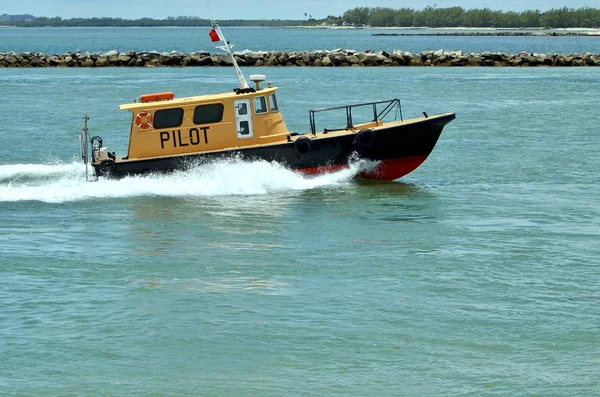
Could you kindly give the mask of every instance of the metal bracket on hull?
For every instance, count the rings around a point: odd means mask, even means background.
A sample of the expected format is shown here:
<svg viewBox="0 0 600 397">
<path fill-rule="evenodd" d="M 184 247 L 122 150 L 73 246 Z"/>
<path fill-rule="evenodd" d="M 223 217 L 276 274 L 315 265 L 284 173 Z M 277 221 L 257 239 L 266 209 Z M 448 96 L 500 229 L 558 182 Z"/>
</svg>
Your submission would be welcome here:
<svg viewBox="0 0 600 397">
<path fill-rule="evenodd" d="M 88 137 L 89 131 L 87 123 L 88 119 L 89 121 L 88 113 L 84 111 L 83 123 L 80 136 L 80 147 L 82 159 L 85 165 L 86 173 L 85 171 L 86 177 L 86 181 L 97 181 L 97 177 L 94 171 L 94 178 L 90 180 L 89 173 L 89 148 L 88 144 L 89 142 Z"/>
</svg>

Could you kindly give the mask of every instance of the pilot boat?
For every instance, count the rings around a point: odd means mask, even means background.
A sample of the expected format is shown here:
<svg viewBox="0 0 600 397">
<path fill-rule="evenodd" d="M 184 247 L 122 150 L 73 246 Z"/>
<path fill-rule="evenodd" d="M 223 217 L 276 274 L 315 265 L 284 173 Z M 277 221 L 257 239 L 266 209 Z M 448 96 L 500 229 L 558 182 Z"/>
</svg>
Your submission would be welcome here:
<svg viewBox="0 0 600 397">
<path fill-rule="evenodd" d="M 293 170 L 309 174 L 320 174 L 346 168 L 353 159 L 372 160 L 374 165 L 360 174 L 362 178 L 389 180 L 400 178 L 419 167 L 431 153 L 445 125 L 455 118 L 455 113 L 428 115 L 424 112 L 422 117 L 404 120 L 399 99 L 346 105 L 309 111 L 310 130 L 303 134 L 289 131 L 279 108 L 277 88 L 270 83 L 260 85 L 266 81 L 265 75 L 250 75 L 255 87 L 249 86 L 231 51 L 232 45 L 225 39 L 219 26 L 215 23 L 210 33 L 212 41 L 222 41 L 225 45 L 216 47 L 228 52 L 239 80 L 239 87 L 225 93 L 178 98 L 171 92 L 141 95 L 137 102 L 120 105 L 120 109 L 131 112 L 128 154 L 119 156 L 104 146 L 102 138 L 97 135 L 88 140 L 87 112 L 85 116 L 80 138 L 82 157 L 86 165 L 91 164 L 95 178 L 102 177 L 117 178 L 129 175 L 185 170 L 205 161 L 231 157 L 281 163 Z M 341 124 L 335 128 L 317 128 L 316 118 L 324 112 L 330 121 L 329 112 L 341 113 Z M 363 115 L 367 109 L 368 119 L 357 121 L 357 112 Z M 395 115 L 396 120 L 384 121 L 384 117 Z"/>
</svg>

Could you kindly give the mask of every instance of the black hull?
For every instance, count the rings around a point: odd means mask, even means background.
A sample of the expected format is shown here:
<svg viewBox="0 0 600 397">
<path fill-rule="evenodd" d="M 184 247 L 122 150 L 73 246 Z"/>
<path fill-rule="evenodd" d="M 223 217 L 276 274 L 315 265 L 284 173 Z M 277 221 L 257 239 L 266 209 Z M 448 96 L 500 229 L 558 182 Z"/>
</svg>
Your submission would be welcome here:
<svg viewBox="0 0 600 397">
<path fill-rule="evenodd" d="M 414 166 L 403 167 L 394 171 L 369 173 L 366 177 L 378 179 L 395 179 L 411 171 L 426 159 L 433 149 L 445 125 L 455 118 L 454 113 L 424 119 L 411 123 L 379 127 L 355 133 L 328 136 L 319 134 L 319 138 L 310 140 L 308 148 L 293 142 L 287 142 L 277 145 L 270 145 L 261 147 L 239 148 L 225 151 L 200 153 L 178 156 L 137 160 L 125 160 L 110 164 L 109 168 L 93 163 L 97 175 L 117 178 L 129 175 L 184 170 L 203 162 L 218 159 L 239 156 L 247 160 L 263 160 L 281 163 L 292 169 L 310 173 L 318 173 L 341 168 L 347 165 L 350 158 L 356 153 L 360 158 L 383 161 L 408 159 L 410 164 L 419 163 Z"/>
</svg>

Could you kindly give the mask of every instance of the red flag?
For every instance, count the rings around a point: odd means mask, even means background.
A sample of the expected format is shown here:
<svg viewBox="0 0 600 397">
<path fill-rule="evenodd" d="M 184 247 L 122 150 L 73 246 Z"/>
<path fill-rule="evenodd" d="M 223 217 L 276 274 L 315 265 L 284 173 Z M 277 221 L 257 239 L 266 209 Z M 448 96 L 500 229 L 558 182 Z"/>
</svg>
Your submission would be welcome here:
<svg viewBox="0 0 600 397">
<path fill-rule="evenodd" d="M 216 42 L 221 41 L 221 38 L 219 34 L 216 29 L 212 29 L 209 33 L 209 35 L 211 39 L 212 42 Z"/>
</svg>

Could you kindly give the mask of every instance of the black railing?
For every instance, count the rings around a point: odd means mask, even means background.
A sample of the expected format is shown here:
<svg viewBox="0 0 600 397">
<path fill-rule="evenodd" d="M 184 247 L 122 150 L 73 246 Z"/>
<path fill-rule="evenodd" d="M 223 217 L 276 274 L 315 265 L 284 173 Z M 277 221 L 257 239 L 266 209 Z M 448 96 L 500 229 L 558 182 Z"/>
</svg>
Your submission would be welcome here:
<svg viewBox="0 0 600 397">
<path fill-rule="evenodd" d="M 345 109 L 346 113 L 346 126 L 343 128 L 329 129 L 325 128 L 322 132 L 348 130 L 354 128 L 354 123 L 352 115 L 352 109 L 360 107 L 372 106 L 373 112 L 373 118 L 371 122 L 382 120 L 395 108 L 397 112 L 396 119 L 399 114 L 401 120 L 403 120 L 402 115 L 401 103 L 399 99 L 393 99 L 391 100 L 350 105 L 319 109 L 314 109 L 309 111 L 310 121 L 310 126 L 312 134 L 316 134 L 315 113 Z M 383 109 L 378 112 L 378 104 L 380 109 L 383 105 Z"/>
</svg>

